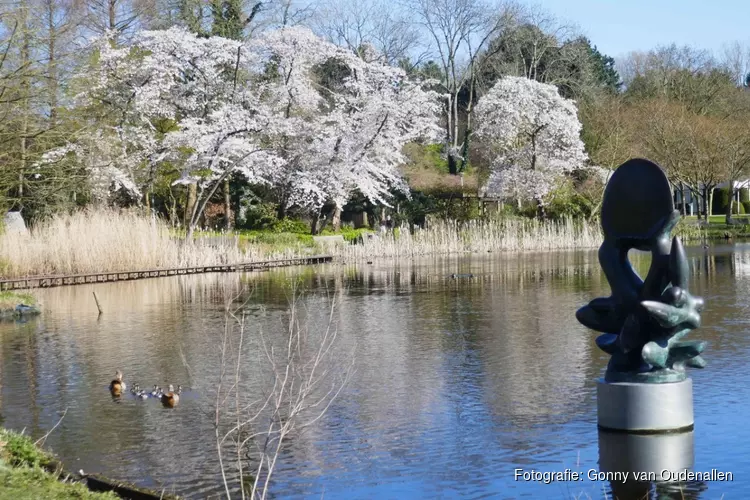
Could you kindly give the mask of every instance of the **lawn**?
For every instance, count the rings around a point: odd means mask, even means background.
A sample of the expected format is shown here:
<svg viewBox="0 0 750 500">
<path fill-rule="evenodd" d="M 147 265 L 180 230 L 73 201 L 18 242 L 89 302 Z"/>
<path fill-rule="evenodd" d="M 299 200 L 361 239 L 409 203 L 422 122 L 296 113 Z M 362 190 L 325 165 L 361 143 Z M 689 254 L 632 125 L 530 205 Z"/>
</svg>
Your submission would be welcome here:
<svg viewBox="0 0 750 500">
<path fill-rule="evenodd" d="M 33 441 L 26 436 L 0 428 L 0 500 L 9 499 L 17 500 L 46 499 L 56 500 L 69 499 L 113 500 L 120 498 L 111 493 L 93 493 L 83 484 L 72 482 L 63 482 L 55 475 L 47 471 L 44 467 L 50 465 L 53 459 L 51 455 L 37 447 Z"/>
</svg>

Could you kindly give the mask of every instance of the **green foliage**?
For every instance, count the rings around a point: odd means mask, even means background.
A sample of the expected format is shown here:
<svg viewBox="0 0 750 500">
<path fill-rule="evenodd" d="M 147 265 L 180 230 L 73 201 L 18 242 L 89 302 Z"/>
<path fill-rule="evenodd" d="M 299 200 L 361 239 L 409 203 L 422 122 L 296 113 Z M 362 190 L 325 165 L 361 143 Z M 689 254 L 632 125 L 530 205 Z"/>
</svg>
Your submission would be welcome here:
<svg viewBox="0 0 750 500">
<path fill-rule="evenodd" d="M 421 191 L 411 190 L 409 199 L 400 194 L 396 197 L 400 207 L 400 212 L 393 217 L 396 225 L 404 223 L 413 224 L 421 226 L 426 222 L 426 216 L 436 211 L 436 199 L 430 196 Z"/>
<path fill-rule="evenodd" d="M 739 198 L 740 202 L 744 204 L 745 203 L 749 201 L 750 201 L 750 193 L 748 189 L 749 188 L 742 188 L 740 189 L 739 190 Z"/>
<path fill-rule="evenodd" d="M 259 202 L 248 206 L 245 213 L 245 219 L 239 223 L 242 228 L 253 230 L 269 230 L 274 229 L 279 222 L 277 218 L 277 211 L 275 203 Z"/>
<path fill-rule="evenodd" d="M 237 40 L 241 40 L 243 36 L 245 15 L 242 8 L 243 4 L 241 0 L 211 0 L 210 7 L 213 21 L 211 31 L 211 35 Z"/>
<path fill-rule="evenodd" d="M 0 457 L 12 466 L 26 466 L 31 467 L 48 465 L 51 460 L 51 455 L 41 450 L 26 436 L 5 430 L 0 428 L 0 443 L 4 443 L 0 449 Z"/>
<path fill-rule="evenodd" d="M 18 500 L 35 500 L 43 498 L 47 500 L 85 500 L 106 499 L 115 500 L 120 498 L 113 493 L 97 493 L 89 491 L 87 487 L 80 483 L 61 482 L 54 476 L 39 468 L 30 468 L 26 467 L 13 469 L 5 466 L 0 460 L 0 486 L 1 492 L 0 497 Z"/>
<path fill-rule="evenodd" d="M 746 201 L 742 203 L 744 210 L 746 214 L 750 213 L 750 201 Z"/>
<path fill-rule="evenodd" d="M 272 227 L 272 231 L 276 233 L 295 233 L 308 235 L 310 233 L 311 229 L 309 225 L 303 221 L 287 218 L 275 221 Z"/>
<path fill-rule="evenodd" d="M 429 144 L 425 145 L 414 143 L 410 143 L 404 147 L 404 152 L 416 169 L 425 169 L 437 171 L 445 174 L 449 173 L 448 160 L 444 153 L 444 144 Z"/>
<path fill-rule="evenodd" d="M 588 39 L 584 39 L 587 46 L 591 63 L 591 67 L 593 71 L 595 79 L 600 86 L 609 92 L 614 93 L 618 92 L 622 84 L 620 77 L 615 67 L 615 60 L 610 56 L 602 54 L 594 44 L 593 46 Z"/>
<path fill-rule="evenodd" d="M 557 220 L 569 218 L 577 219 L 590 217 L 594 208 L 594 206 L 591 201 L 583 196 L 575 190 L 570 182 L 566 182 L 560 187 L 549 194 L 546 200 L 545 213 L 547 217 Z"/>
<path fill-rule="evenodd" d="M 40 448 L 27 436 L 0 428 L 0 497 L 27 500 L 42 498 L 54 500 L 71 499 L 109 499 L 114 500 L 118 497 L 112 493 L 93 493 L 80 483 L 61 482 L 56 476 L 42 468 L 52 465 L 54 457 Z"/>
<path fill-rule="evenodd" d="M 434 214 L 443 219 L 455 220 L 461 222 L 465 222 L 470 220 L 479 218 L 481 214 L 478 200 L 475 198 L 450 198 L 446 199 L 436 199 Z"/>
<path fill-rule="evenodd" d="M 279 232 L 257 231 L 250 231 L 242 233 L 241 237 L 247 240 L 248 243 L 276 245 L 283 247 L 293 247 L 300 244 L 305 245 L 311 245 L 313 242 L 313 235 L 294 232 Z"/>
<path fill-rule="evenodd" d="M 712 205 L 712 214 L 722 214 L 726 213 L 727 206 L 729 202 L 730 196 L 728 188 L 718 188 L 714 189 Z"/>
<path fill-rule="evenodd" d="M 18 304 L 33 305 L 37 303 L 36 299 L 33 295 L 26 293 L 20 293 L 8 291 L 0 292 L 0 309 L 15 308 Z"/>
</svg>

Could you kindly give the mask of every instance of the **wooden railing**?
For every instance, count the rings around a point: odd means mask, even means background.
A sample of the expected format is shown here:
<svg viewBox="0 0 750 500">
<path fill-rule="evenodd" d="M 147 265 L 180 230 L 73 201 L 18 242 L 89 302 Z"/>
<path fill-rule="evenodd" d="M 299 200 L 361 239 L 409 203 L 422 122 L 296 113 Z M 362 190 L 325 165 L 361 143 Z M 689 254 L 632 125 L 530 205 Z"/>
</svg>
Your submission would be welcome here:
<svg viewBox="0 0 750 500">
<path fill-rule="evenodd" d="M 332 262 L 333 257 L 329 255 L 317 255 L 313 256 L 281 259 L 224 265 L 203 266 L 184 268 L 155 269 L 136 271 L 125 271 L 69 275 L 31 276 L 0 280 L 0 291 L 33 288 L 41 288 L 80 284 L 132 280 L 158 277 L 217 272 L 240 272 L 261 270 L 279 267 L 320 264 Z"/>
</svg>

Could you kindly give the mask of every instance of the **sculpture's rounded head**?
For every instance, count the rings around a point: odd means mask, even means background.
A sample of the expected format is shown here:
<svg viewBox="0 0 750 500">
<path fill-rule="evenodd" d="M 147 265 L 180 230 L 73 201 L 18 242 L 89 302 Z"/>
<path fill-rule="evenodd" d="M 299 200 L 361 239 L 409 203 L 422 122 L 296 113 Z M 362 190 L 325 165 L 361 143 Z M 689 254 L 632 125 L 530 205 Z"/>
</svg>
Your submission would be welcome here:
<svg viewBox="0 0 750 500">
<path fill-rule="evenodd" d="M 657 164 L 645 159 L 631 159 L 619 166 L 612 175 L 604 191 L 601 213 L 602 228 L 606 238 L 618 241 L 624 240 L 643 241 L 650 240 L 664 231 L 673 218 L 675 210 L 669 182 L 663 170 Z"/>
</svg>

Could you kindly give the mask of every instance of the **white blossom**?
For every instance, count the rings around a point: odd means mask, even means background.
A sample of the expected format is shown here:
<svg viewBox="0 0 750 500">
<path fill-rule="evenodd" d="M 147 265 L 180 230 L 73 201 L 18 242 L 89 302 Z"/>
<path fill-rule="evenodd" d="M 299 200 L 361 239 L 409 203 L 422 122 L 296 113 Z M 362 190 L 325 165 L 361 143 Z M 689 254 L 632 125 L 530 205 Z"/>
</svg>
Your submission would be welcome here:
<svg viewBox="0 0 750 500">
<path fill-rule="evenodd" d="M 175 184 L 198 182 L 205 187 L 232 172 L 239 172 L 252 184 L 270 184 L 284 194 L 282 203 L 316 210 L 329 200 L 341 207 L 356 189 L 376 203 L 386 203 L 391 189 L 407 189 L 397 167 L 406 160 L 400 151 L 408 141 L 437 138 L 439 109 L 438 95 L 424 90 L 419 82 L 410 81 L 402 70 L 376 62 L 367 62 L 348 50 L 324 41 L 307 28 L 285 27 L 242 42 L 216 37 L 200 38 L 180 28 L 136 33 L 128 48 L 114 48 L 106 36 L 96 41 L 99 56 L 92 83 L 79 100 L 80 105 L 105 105 L 112 127 L 82 132 L 73 145 L 50 153 L 50 157 L 74 153 L 82 163 L 93 162 L 112 179 L 111 185 L 140 196 L 142 184 L 153 178 L 153 168 L 165 159 L 184 166 L 183 176 Z M 164 134 L 158 126 L 166 120 L 174 125 Z"/>
<path fill-rule="evenodd" d="M 477 123 L 476 136 L 487 143 L 492 153 L 490 177 L 487 186 L 487 192 L 502 197 L 543 201 L 544 196 L 554 189 L 562 175 L 581 167 L 587 158 L 580 136 L 581 126 L 574 101 L 561 97 L 555 86 L 520 77 L 503 77 L 476 103 L 475 114 Z"/>
</svg>

